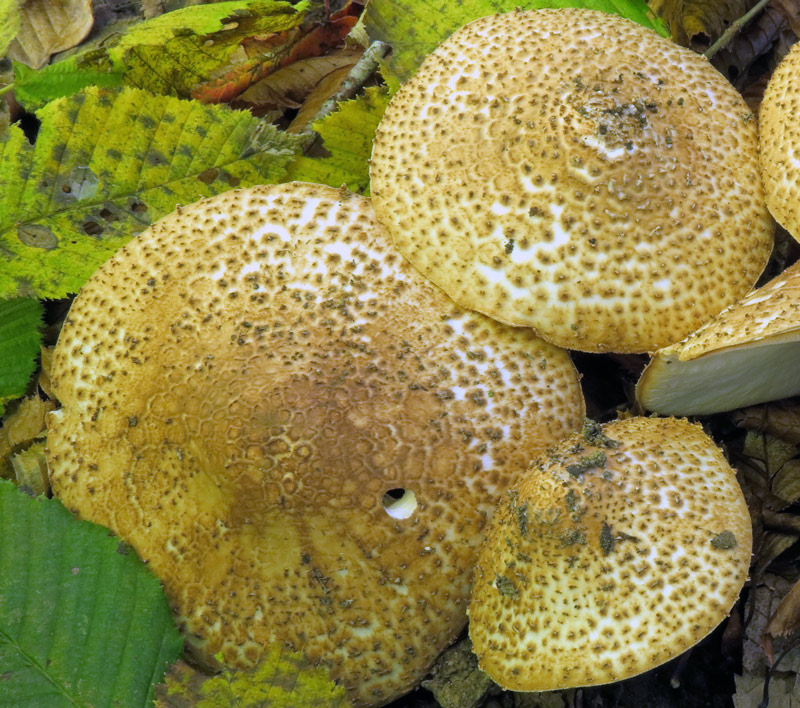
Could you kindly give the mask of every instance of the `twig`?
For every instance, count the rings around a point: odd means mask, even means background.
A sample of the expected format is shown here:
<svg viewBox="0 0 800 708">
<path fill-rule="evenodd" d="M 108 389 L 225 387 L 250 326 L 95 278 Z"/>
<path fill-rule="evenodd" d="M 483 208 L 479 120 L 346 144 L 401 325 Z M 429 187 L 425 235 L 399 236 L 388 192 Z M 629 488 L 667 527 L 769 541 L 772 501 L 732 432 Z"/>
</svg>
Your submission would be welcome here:
<svg viewBox="0 0 800 708">
<path fill-rule="evenodd" d="M 314 116 L 299 134 L 303 138 L 304 150 L 308 150 L 318 137 L 312 126 L 316 122 L 333 112 L 341 102 L 350 98 L 361 89 L 377 68 L 381 60 L 388 56 L 391 50 L 391 46 L 385 42 L 375 41 L 367 49 L 342 82 L 335 94 L 325 101 Z"/>
<path fill-rule="evenodd" d="M 710 59 L 718 52 L 726 47 L 746 24 L 759 12 L 767 5 L 770 0 L 760 0 L 749 11 L 739 18 L 731 23 L 727 30 L 704 53 L 705 59 Z"/>
</svg>

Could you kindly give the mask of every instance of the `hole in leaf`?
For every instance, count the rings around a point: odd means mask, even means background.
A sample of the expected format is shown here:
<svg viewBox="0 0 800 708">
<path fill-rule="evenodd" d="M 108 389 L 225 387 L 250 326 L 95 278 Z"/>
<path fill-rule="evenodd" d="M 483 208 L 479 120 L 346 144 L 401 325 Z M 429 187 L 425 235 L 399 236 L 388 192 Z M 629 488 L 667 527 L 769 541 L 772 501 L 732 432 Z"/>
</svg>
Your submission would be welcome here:
<svg viewBox="0 0 800 708">
<path fill-rule="evenodd" d="M 85 233 L 88 235 L 94 236 L 102 234 L 103 228 L 100 224 L 95 221 L 87 221 L 82 224 L 82 227 Z"/>
</svg>

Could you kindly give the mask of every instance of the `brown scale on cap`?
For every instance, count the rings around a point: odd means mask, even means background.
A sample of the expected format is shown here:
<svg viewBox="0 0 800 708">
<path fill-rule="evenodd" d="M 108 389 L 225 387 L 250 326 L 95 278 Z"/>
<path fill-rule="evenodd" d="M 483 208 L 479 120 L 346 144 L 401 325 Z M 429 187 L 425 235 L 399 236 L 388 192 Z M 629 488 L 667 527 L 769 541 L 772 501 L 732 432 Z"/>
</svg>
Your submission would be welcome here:
<svg viewBox="0 0 800 708">
<path fill-rule="evenodd" d="M 760 162 L 768 207 L 775 218 L 796 240 L 800 240 L 800 75 L 800 44 L 795 44 L 773 73 L 764 92 L 759 111 L 759 136 Z"/>
<path fill-rule="evenodd" d="M 752 287 L 770 255 L 773 225 L 766 208 L 757 163 L 756 122 L 740 95 L 705 59 L 625 19 L 593 11 L 566 9 L 516 12 L 479 19 L 456 32 L 428 57 L 418 72 L 393 98 L 379 127 L 370 164 L 375 211 L 407 258 L 460 304 L 509 323 L 534 327 L 544 338 L 565 347 L 587 351 L 648 352 L 683 338 Z"/>
<path fill-rule="evenodd" d="M 306 183 L 233 191 L 180 209 L 150 227 L 98 270 L 75 301 L 56 347 L 52 369 L 53 389 L 63 407 L 49 419 L 48 456 L 55 493 L 80 516 L 108 526 L 133 545 L 163 583 L 193 650 L 205 661 L 220 651 L 232 667 L 253 667 L 266 647 L 276 642 L 328 667 L 359 705 L 381 705 L 414 686 L 436 656 L 463 628 L 474 555 L 489 512 L 518 469 L 534 454 L 580 426 L 584 408 L 577 375 L 566 353 L 523 331 L 460 309 L 405 262 L 375 219 L 369 201 L 346 192 Z"/>
<path fill-rule="evenodd" d="M 506 493 L 494 513 L 478 558 L 473 595 L 469 609 L 471 639 L 482 668 L 505 689 L 537 691 L 610 683 L 644 672 L 675 657 L 702 639 L 728 615 L 747 577 L 752 541 L 749 513 L 732 468 L 700 426 L 677 419 L 635 418 L 600 426 L 588 423 L 583 433 L 570 436 L 528 468 L 526 476 Z"/>
</svg>

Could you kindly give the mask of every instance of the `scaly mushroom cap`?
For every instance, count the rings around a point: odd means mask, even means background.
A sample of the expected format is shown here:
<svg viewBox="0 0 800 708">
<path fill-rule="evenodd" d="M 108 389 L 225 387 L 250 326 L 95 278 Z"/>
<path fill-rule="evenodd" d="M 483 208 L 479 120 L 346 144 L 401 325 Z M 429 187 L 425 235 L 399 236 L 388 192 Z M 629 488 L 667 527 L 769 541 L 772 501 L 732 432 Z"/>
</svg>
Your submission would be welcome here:
<svg viewBox="0 0 800 708">
<path fill-rule="evenodd" d="M 705 59 L 626 19 L 593 11 L 562 9 L 516 12 L 480 19 L 462 28 L 438 47 L 393 98 L 378 128 L 371 161 L 372 196 L 378 217 L 388 228 L 402 253 L 423 273 L 461 304 L 511 324 L 530 326 L 548 340 L 565 347 L 589 351 L 641 352 L 654 350 L 683 338 L 752 287 L 771 253 L 773 224 L 765 205 L 757 162 L 756 123 L 740 95 Z"/>
<path fill-rule="evenodd" d="M 800 240 L 800 43 L 794 45 L 772 74 L 763 95 L 759 110 L 759 138 L 760 162 L 767 204 L 774 217 L 796 240 Z"/>
<path fill-rule="evenodd" d="M 48 455 L 54 492 L 81 517 L 109 526 L 133 546 L 161 580 L 194 649 L 205 661 L 220 651 L 233 667 L 253 667 L 268 646 L 276 643 L 326 665 L 359 705 L 379 705 L 410 689 L 464 625 L 472 563 L 486 518 L 513 475 L 533 453 L 580 427 L 584 409 L 577 375 L 567 354 L 530 334 L 457 307 L 401 258 L 364 198 L 322 186 L 297 183 L 229 192 L 176 211 L 150 227 L 101 267 L 77 297 L 59 338 L 52 365 L 53 390 L 63 407 L 49 419 Z"/>
<path fill-rule="evenodd" d="M 524 479 L 506 493 L 492 518 L 485 543 L 480 550 L 469 613 L 471 638 L 482 669 L 507 690 L 536 691 L 601 684 L 628 678 L 668 661 L 701 640 L 730 612 L 747 576 L 752 540 L 748 511 L 733 470 L 700 426 L 676 419 L 635 418 L 599 426 L 588 422 L 583 433 L 571 436 L 530 466 Z"/>
<path fill-rule="evenodd" d="M 645 409 L 668 415 L 705 415 L 800 394 L 800 369 L 797 364 L 800 359 L 800 263 L 796 263 L 765 285 L 722 312 L 683 341 L 656 352 L 644 370 L 636 387 L 636 398 Z"/>
</svg>

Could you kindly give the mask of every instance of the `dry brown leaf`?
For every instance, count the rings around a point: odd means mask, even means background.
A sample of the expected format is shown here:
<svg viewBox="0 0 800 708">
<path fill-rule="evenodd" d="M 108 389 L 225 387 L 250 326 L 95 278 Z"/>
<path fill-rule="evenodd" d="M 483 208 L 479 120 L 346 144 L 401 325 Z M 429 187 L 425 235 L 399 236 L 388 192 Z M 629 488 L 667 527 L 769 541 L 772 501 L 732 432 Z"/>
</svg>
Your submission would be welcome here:
<svg viewBox="0 0 800 708">
<path fill-rule="evenodd" d="M 772 490 L 775 495 L 789 503 L 793 503 L 800 499 L 800 460 L 793 459 L 786 462 L 776 473 L 772 481 Z"/>
<path fill-rule="evenodd" d="M 684 46 L 709 44 L 711 40 L 718 38 L 730 23 L 742 16 L 750 7 L 748 0 L 649 0 L 648 4 L 655 13 L 667 22 L 674 40 Z"/>
<path fill-rule="evenodd" d="M 789 591 L 793 583 L 780 576 L 772 574 L 765 574 L 760 582 L 754 585 L 751 589 L 745 610 L 745 617 L 750 620 L 747 625 L 745 639 L 743 647 L 743 668 L 745 673 L 751 673 L 763 677 L 766 669 L 770 666 L 769 660 L 762 647 L 761 639 L 771 618 L 776 611 L 782 599 Z M 787 657 L 788 661 L 781 667 L 787 670 L 797 670 L 800 666 L 800 648 L 794 655 Z"/>
<path fill-rule="evenodd" d="M 772 639 L 780 637 L 788 637 L 800 632 L 800 581 L 797 581 L 783 597 L 771 617 L 762 634 L 762 645 L 771 663 L 775 662 L 772 653 Z"/>
<path fill-rule="evenodd" d="M 769 685 L 769 708 L 800 708 L 800 683 L 796 674 L 772 676 Z M 748 674 L 742 676 L 734 675 L 736 691 L 733 697 L 733 704 L 735 708 L 763 708 L 762 702 L 764 694 L 764 675 Z"/>
<path fill-rule="evenodd" d="M 782 12 L 769 4 L 763 11 L 738 33 L 736 37 L 729 44 L 713 57 L 712 62 L 716 68 L 732 82 L 736 85 L 744 85 L 749 79 L 748 70 L 758 59 L 769 54 L 772 50 L 775 42 L 781 32 L 785 30 L 785 21 Z"/>
<path fill-rule="evenodd" d="M 282 107 L 299 108 L 303 99 L 330 74 L 345 67 L 349 70 L 359 59 L 360 50 L 344 50 L 320 57 L 312 57 L 300 60 L 271 74 L 246 90 L 240 98 L 249 103 L 262 107 Z"/>
<path fill-rule="evenodd" d="M 321 107 L 338 89 L 342 82 L 348 75 L 354 64 L 349 64 L 338 69 L 325 76 L 309 94 L 295 117 L 287 128 L 287 133 L 299 133 L 315 116 Z"/>
<path fill-rule="evenodd" d="M 779 10 L 783 15 L 795 35 L 800 36 L 800 0 L 772 0 L 771 6 Z"/>
<path fill-rule="evenodd" d="M 40 68 L 46 64 L 52 54 L 74 47 L 84 39 L 91 29 L 93 20 L 91 0 L 27 0 L 22 9 L 22 25 L 19 32 L 8 48 L 8 56 L 35 69 Z"/>
<path fill-rule="evenodd" d="M 741 409 L 731 414 L 731 419 L 737 426 L 751 430 L 759 431 L 773 435 L 793 444 L 800 444 L 800 404 L 794 403 L 771 403 Z"/>
<path fill-rule="evenodd" d="M 778 556 L 779 556 L 797 541 L 797 535 L 774 532 L 765 532 L 756 550 L 755 557 L 755 561 L 752 567 L 752 577 L 755 581 L 759 580 L 766 570 Z"/>
</svg>

